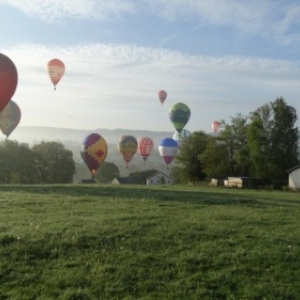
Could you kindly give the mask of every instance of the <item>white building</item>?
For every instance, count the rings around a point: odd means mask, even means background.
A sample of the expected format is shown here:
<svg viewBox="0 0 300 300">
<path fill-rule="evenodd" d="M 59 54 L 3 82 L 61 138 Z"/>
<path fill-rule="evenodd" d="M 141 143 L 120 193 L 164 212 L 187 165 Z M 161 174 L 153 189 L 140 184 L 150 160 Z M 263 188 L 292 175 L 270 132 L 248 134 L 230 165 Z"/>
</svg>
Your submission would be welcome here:
<svg viewBox="0 0 300 300">
<path fill-rule="evenodd" d="M 162 172 L 158 172 L 154 174 L 153 175 L 148 177 L 147 180 L 147 185 L 160 185 L 164 184 L 169 185 L 173 183 L 172 179 L 164 173 Z"/>
<path fill-rule="evenodd" d="M 289 188 L 294 189 L 299 189 L 300 191 L 300 164 L 292 168 L 287 171 L 289 174 Z"/>
</svg>

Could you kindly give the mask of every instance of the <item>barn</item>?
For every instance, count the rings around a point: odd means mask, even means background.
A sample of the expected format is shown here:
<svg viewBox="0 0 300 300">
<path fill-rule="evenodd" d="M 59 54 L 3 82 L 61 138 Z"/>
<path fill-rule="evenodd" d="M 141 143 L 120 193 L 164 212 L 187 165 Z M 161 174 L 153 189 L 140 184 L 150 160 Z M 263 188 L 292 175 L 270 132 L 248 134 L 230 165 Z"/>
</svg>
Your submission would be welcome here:
<svg viewBox="0 0 300 300">
<path fill-rule="evenodd" d="M 150 175 L 147 179 L 147 185 L 155 185 L 164 184 L 168 185 L 173 183 L 172 179 L 169 176 L 162 172 L 157 172 L 151 176 Z"/>
<path fill-rule="evenodd" d="M 287 171 L 289 174 L 289 180 L 288 184 L 290 189 L 293 189 L 300 190 L 300 164 L 299 164 L 294 167 L 290 169 Z"/>
</svg>

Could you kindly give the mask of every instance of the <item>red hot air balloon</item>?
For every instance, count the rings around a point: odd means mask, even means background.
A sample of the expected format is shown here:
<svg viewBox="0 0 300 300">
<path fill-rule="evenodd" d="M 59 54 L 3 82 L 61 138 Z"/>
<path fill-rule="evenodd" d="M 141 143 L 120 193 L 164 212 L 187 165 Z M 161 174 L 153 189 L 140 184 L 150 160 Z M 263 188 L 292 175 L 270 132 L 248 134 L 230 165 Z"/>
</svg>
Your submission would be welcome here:
<svg viewBox="0 0 300 300">
<path fill-rule="evenodd" d="M 167 95 L 166 91 L 162 90 L 161 89 L 158 93 L 158 96 L 161 103 L 163 106 L 163 104 L 167 97 Z"/>
<path fill-rule="evenodd" d="M 213 121 L 212 124 L 212 128 L 215 133 L 218 131 L 221 125 L 220 122 L 216 121 Z"/>
<path fill-rule="evenodd" d="M 65 66 L 63 62 L 61 60 L 57 59 L 53 59 L 48 62 L 47 67 L 48 74 L 54 86 L 54 89 L 56 89 L 56 86 L 63 76 L 65 72 Z"/>
<path fill-rule="evenodd" d="M 148 137 L 143 137 L 138 139 L 138 146 L 137 150 L 139 154 L 145 162 L 151 153 L 154 145 L 154 143 L 152 139 Z"/>
<path fill-rule="evenodd" d="M 0 112 L 4 109 L 11 99 L 15 92 L 17 86 L 18 80 L 18 75 L 17 70 L 14 64 L 11 60 L 11 59 L 6 56 L 5 55 L 0 53 Z"/>
</svg>

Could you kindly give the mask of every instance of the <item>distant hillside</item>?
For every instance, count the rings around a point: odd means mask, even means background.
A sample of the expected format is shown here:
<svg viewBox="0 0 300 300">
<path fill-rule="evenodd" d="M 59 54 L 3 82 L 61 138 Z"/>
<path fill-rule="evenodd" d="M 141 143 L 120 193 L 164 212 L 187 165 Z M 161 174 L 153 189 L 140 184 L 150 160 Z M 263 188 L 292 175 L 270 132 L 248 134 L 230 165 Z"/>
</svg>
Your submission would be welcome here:
<svg viewBox="0 0 300 300">
<path fill-rule="evenodd" d="M 67 141 L 76 143 L 80 144 L 87 135 L 94 132 L 99 134 L 104 137 L 108 144 L 112 144 L 117 143 L 119 138 L 123 135 L 132 135 L 137 138 L 145 136 L 151 137 L 157 146 L 161 140 L 166 137 L 172 137 L 174 132 L 167 132 L 145 131 L 141 130 L 119 129 L 110 130 L 108 129 L 83 130 L 77 129 L 57 128 L 53 127 L 46 127 L 24 126 L 18 126 L 15 130 L 11 135 L 9 139 L 27 143 L 31 145 L 32 144 L 37 143 L 41 141 L 60 141 L 62 142 Z M 4 140 L 5 136 L 1 139 Z"/>
</svg>

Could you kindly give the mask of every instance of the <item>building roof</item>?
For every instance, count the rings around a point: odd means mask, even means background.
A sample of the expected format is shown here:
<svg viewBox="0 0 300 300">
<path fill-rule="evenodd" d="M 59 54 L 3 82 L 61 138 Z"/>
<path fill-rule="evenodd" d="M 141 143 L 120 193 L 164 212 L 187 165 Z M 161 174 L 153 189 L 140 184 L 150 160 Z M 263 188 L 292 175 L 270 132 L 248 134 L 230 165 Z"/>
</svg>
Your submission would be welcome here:
<svg viewBox="0 0 300 300">
<path fill-rule="evenodd" d="M 149 180 L 158 175 L 159 174 L 163 175 L 168 178 L 171 179 L 169 176 L 164 173 L 160 171 L 157 172 L 147 178 L 147 180 Z"/>
<path fill-rule="evenodd" d="M 130 184 L 131 182 L 129 177 L 122 177 L 118 176 L 114 178 L 118 180 L 117 181 L 121 184 Z"/>
<path fill-rule="evenodd" d="M 79 180 L 79 183 L 96 183 L 94 179 L 93 178 L 91 179 L 83 179 Z"/>
<path fill-rule="evenodd" d="M 300 164 L 297 165 L 290 169 L 285 172 L 290 173 L 294 171 L 295 170 L 299 169 L 300 168 Z"/>
</svg>

